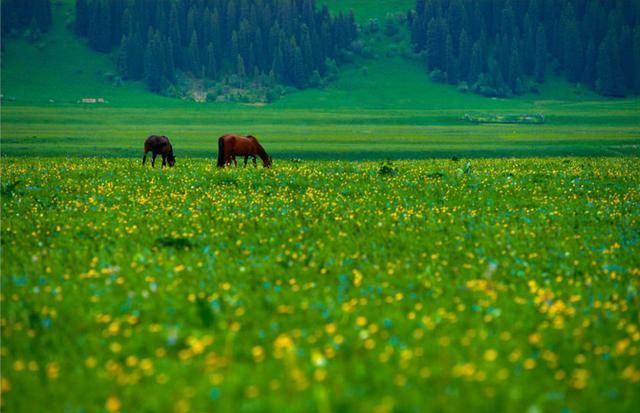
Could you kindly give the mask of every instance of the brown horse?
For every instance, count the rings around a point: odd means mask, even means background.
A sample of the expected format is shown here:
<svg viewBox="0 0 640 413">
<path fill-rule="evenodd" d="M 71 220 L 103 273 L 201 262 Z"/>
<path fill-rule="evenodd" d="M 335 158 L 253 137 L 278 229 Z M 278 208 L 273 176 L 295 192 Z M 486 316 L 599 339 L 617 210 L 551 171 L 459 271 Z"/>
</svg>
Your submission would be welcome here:
<svg viewBox="0 0 640 413">
<path fill-rule="evenodd" d="M 166 136 L 160 136 L 152 135 L 145 140 L 144 147 L 144 154 L 142 162 L 142 166 L 145 164 L 148 152 L 152 151 L 152 167 L 155 167 L 155 159 L 159 153 L 162 157 L 162 168 L 168 163 L 170 168 L 175 165 L 175 158 L 171 144 Z"/>
<path fill-rule="evenodd" d="M 257 166 L 256 161 L 256 156 L 260 157 L 265 168 L 271 167 L 272 159 L 267 154 L 263 147 L 258 142 L 254 136 L 225 135 L 218 138 L 218 157 L 217 166 L 221 168 L 231 164 L 232 160 L 237 167 L 236 156 L 244 156 L 244 165 L 246 167 L 249 156 L 253 158 L 254 167 Z"/>
</svg>

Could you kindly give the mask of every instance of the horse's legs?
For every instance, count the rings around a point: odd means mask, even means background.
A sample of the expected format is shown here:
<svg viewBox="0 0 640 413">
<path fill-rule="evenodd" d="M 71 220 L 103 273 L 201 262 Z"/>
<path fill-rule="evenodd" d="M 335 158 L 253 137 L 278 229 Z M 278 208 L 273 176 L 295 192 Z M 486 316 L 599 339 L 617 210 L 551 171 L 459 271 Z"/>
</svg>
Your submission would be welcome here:
<svg viewBox="0 0 640 413">
<path fill-rule="evenodd" d="M 166 165 L 166 155 L 162 155 L 162 167 L 164 168 Z"/>
<path fill-rule="evenodd" d="M 144 152 L 144 153 L 142 161 L 142 165 L 144 166 L 147 158 L 147 152 Z"/>
<path fill-rule="evenodd" d="M 244 167 L 246 168 L 248 161 L 249 156 L 245 156 L 244 159 Z"/>
<path fill-rule="evenodd" d="M 254 168 L 257 168 L 257 162 L 256 157 L 254 154 L 253 159 Z"/>
<path fill-rule="evenodd" d="M 233 156 L 232 159 L 234 163 L 234 166 L 237 167 L 237 160 L 235 156 Z"/>
<path fill-rule="evenodd" d="M 154 169 L 155 165 L 155 162 L 157 155 L 156 153 L 153 153 L 152 158 L 152 166 Z"/>
</svg>

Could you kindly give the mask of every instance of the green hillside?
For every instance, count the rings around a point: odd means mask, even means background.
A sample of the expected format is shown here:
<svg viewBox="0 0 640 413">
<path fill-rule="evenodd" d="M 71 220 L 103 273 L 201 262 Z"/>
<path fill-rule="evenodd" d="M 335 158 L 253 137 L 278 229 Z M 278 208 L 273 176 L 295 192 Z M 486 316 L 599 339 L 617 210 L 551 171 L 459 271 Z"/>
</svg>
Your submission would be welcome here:
<svg viewBox="0 0 640 413">
<path fill-rule="evenodd" d="M 551 80 L 544 84 L 539 95 L 527 95 L 511 99 L 490 99 L 456 91 L 455 87 L 430 82 L 421 62 L 398 57 L 387 57 L 389 49 L 396 50 L 409 47 L 406 31 L 399 46 L 381 34 L 363 40 L 376 48 L 377 59 L 359 59 L 341 68 L 340 79 L 322 90 L 310 89 L 287 95 L 274 104 L 263 107 L 238 104 L 200 104 L 150 94 L 140 82 L 126 82 L 118 88 L 108 77 L 115 69 L 110 56 L 93 52 L 63 27 L 72 9 L 72 1 L 54 5 L 54 23 L 52 31 L 33 44 L 22 39 L 7 39 L 2 62 L 2 152 L 6 155 L 46 155 L 61 154 L 138 156 L 142 139 L 151 133 L 166 134 L 174 140 L 178 155 L 212 156 L 214 137 L 228 132 L 249 133 L 258 136 L 275 156 L 348 159 L 446 156 L 566 154 L 636 154 L 640 145 L 639 99 L 608 100 L 584 90 L 577 90 L 561 80 Z M 466 112 L 542 112 L 548 120 L 544 126 L 472 125 L 461 120 Z M 365 1 L 330 2 L 332 7 L 354 8 L 355 12 L 370 16 L 407 8 L 409 2 L 376 3 L 370 8 Z M 109 102 L 102 105 L 82 105 L 77 103 L 81 97 L 103 97 Z"/>
<path fill-rule="evenodd" d="M 325 4 L 329 6 L 331 10 L 353 10 L 356 18 L 359 22 L 364 22 L 371 18 L 378 18 L 381 22 L 387 13 L 405 12 L 415 6 L 415 0 L 386 0 L 382 1 L 362 0 L 319 0 L 316 4 Z"/>
</svg>

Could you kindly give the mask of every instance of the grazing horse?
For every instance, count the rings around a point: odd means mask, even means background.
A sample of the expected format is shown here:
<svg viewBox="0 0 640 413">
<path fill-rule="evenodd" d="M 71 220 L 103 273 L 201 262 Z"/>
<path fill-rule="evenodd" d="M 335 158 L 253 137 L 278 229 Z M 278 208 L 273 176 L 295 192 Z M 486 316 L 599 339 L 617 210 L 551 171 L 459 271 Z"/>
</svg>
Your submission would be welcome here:
<svg viewBox="0 0 640 413">
<path fill-rule="evenodd" d="M 144 154 L 142 162 L 142 166 L 145 164 L 148 152 L 152 151 L 152 162 L 151 160 L 152 167 L 155 167 L 155 159 L 159 153 L 162 157 L 162 168 L 166 165 L 168 160 L 169 167 L 173 167 L 175 164 L 175 158 L 171 144 L 166 136 L 160 136 L 152 135 L 145 140 L 144 147 Z"/>
<path fill-rule="evenodd" d="M 257 167 L 256 156 L 260 157 L 265 168 L 271 167 L 272 159 L 267 154 L 263 147 L 258 142 L 254 136 L 225 135 L 218 138 L 218 157 L 217 166 L 221 168 L 231 164 L 232 160 L 237 167 L 236 156 L 244 156 L 244 165 L 246 167 L 249 156 L 253 158 L 254 167 Z"/>
</svg>

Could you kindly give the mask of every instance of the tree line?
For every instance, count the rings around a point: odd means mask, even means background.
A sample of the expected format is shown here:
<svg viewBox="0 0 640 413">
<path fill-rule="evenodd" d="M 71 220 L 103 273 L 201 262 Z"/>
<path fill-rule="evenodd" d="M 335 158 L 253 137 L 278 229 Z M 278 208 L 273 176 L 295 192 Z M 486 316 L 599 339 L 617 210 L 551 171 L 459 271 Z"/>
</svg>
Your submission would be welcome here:
<svg viewBox="0 0 640 413">
<path fill-rule="evenodd" d="M 7 34 L 14 30 L 29 28 L 33 31 L 45 32 L 50 29 L 52 21 L 51 4 L 51 0 L 4 0 L 1 2 L 2 24 L 2 34 Z"/>
<path fill-rule="evenodd" d="M 478 93 L 491 96 L 505 96 L 524 93 L 528 79 L 542 84 L 548 71 L 563 73 L 570 82 L 587 85 L 603 95 L 620 97 L 630 94 L 640 94 L 640 1 L 634 0 L 417 0 L 415 8 L 408 15 L 412 44 L 417 52 L 425 52 L 427 69 L 434 79 L 467 87 Z"/>
<path fill-rule="evenodd" d="M 117 49 L 118 69 L 124 79 L 145 79 L 149 89 L 154 92 L 159 92 L 176 81 L 177 70 L 188 73 L 197 78 L 219 79 L 233 74 L 243 78 L 254 76 L 269 76 L 275 81 L 302 89 L 315 79 L 323 77 L 332 69 L 357 37 L 357 29 L 353 13 L 331 16 L 327 7 L 316 9 L 315 0 L 76 0 L 75 30 L 78 35 L 87 37 L 90 47 L 96 51 L 107 52 Z"/>
</svg>

